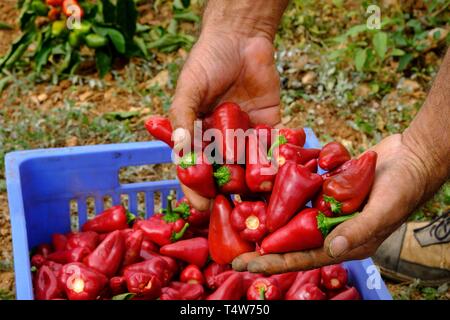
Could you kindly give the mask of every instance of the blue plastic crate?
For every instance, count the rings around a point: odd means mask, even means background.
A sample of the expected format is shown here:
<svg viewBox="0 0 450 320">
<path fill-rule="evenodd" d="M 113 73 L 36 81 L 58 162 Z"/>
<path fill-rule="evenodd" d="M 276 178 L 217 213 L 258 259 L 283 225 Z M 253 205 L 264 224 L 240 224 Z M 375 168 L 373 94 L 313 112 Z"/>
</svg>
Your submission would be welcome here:
<svg viewBox="0 0 450 320">
<path fill-rule="evenodd" d="M 13 152 L 6 155 L 6 172 L 8 196 L 11 218 L 17 299 L 33 299 L 33 292 L 30 269 L 29 250 L 40 243 L 49 242 L 53 233 L 64 233 L 71 230 L 70 203 L 76 201 L 78 208 L 78 220 L 80 226 L 87 220 L 87 198 L 94 198 L 96 214 L 104 210 L 104 197 L 110 196 L 114 205 L 121 203 L 121 195 L 128 195 L 129 211 L 137 213 L 138 203 L 138 193 L 143 192 L 145 196 L 146 214 L 151 215 L 154 211 L 155 192 L 161 193 L 162 206 L 166 205 L 166 198 L 172 190 L 176 191 L 178 199 L 183 195 L 177 180 L 172 180 L 125 184 L 119 183 L 119 170 L 123 167 L 165 163 L 171 163 L 171 151 L 163 142 L 140 142 L 138 143 L 115 144 Z M 371 259 L 344 263 L 349 272 L 350 281 L 359 291 L 365 300 L 392 299 Z M 319 142 L 310 129 L 306 129 L 307 136 L 306 147 L 320 147 Z"/>
</svg>

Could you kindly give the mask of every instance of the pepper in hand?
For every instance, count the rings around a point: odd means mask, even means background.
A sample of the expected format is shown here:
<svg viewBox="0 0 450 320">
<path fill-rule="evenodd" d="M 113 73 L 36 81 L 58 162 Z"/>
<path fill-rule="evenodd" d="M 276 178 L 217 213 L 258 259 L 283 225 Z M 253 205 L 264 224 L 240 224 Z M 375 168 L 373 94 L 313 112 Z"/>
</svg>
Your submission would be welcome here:
<svg viewBox="0 0 450 320">
<path fill-rule="evenodd" d="M 242 201 L 244 202 L 237 203 L 233 209 L 230 218 L 232 227 L 237 231 L 238 231 L 241 238 L 247 241 L 255 242 L 259 242 L 264 236 L 267 232 L 266 224 L 266 206 L 264 202 L 260 201 L 253 202 L 247 201 Z"/>
</svg>

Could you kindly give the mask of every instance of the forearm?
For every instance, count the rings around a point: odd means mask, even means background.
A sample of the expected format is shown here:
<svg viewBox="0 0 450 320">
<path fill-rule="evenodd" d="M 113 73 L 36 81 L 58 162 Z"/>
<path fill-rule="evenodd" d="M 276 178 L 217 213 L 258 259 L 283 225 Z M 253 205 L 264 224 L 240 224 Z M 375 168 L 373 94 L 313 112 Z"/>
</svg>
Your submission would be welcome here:
<svg viewBox="0 0 450 320">
<path fill-rule="evenodd" d="M 403 134 L 403 140 L 406 145 L 415 152 L 417 156 L 421 159 L 422 165 L 425 167 L 427 184 L 424 191 L 424 198 L 428 198 L 444 182 L 449 178 L 450 172 L 450 67 L 450 49 L 448 49 L 432 87 L 423 106 L 415 118 L 407 129 Z"/>
<path fill-rule="evenodd" d="M 248 36 L 263 36 L 273 40 L 279 23 L 289 1 L 287 0 L 209 0 L 204 13 L 202 30 L 222 32 L 229 32 L 242 34 Z"/>
</svg>

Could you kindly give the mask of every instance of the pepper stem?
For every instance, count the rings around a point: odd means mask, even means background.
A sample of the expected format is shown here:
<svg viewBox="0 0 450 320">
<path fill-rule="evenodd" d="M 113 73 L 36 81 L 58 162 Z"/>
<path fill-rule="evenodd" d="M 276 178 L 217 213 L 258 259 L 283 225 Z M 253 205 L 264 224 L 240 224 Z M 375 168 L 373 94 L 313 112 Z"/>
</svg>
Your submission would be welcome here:
<svg viewBox="0 0 450 320">
<path fill-rule="evenodd" d="M 190 215 L 190 207 L 187 203 L 183 202 L 176 207 L 172 209 L 173 212 L 181 215 L 183 217 L 181 218 L 187 219 Z"/>
<path fill-rule="evenodd" d="M 220 187 L 224 185 L 230 181 L 231 177 L 231 173 L 229 168 L 225 166 L 222 166 L 213 173 L 214 177 L 215 177 L 216 181 L 219 186 Z"/>
<path fill-rule="evenodd" d="M 268 156 L 269 160 L 271 159 L 274 149 L 279 146 L 283 144 L 287 143 L 287 140 L 285 136 L 283 135 L 279 135 L 278 137 L 277 135 L 276 141 L 273 143 L 268 152 Z"/>
<path fill-rule="evenodd" d="M 136 220 L 136 215 L 135 215 L 129 211 L 126 212 L 127 224 L 130 225 Z"/>
<path fill-rule="evenodd" d="M 174 212 L 172 205 L 172 202 L 174 199 L 173 195 L 169 195 L 167 198 L 167 207 L 166 209 L 162 209 L 162 211 L 164 214 L 163 218 L 162 219 L 167 222 L 174 222 L 180 218 L 180 216 L 178 213 Z"/>
<path fill-rule="evenodd" d="M 172 242 L 174 242 L 180 240 L 183 236 L 185 232 L 188 228 L 189 227 L 189 223 L 186 223 L 180 231 L 176 233 L 173 233 L 172 237 L 171 238 Z"/>
<path fill-rule="evenodd" d="M 318 228 L 321 232 L 324 238 L 325 238 L 334 227 L 341 223 L 350 219 L 354 217 L 359 212 L 356 212 L 350 215 L 341 216 L 337 217 L 329 217 L 325 216 L 321 211 L 317 216 L 317 226 Z"/>
<path fill-rule="evenodd" d="M 330 208 L 332 212 L 337 214 L 341 213 L 342 203 L 338 201 L 332 197 L 331 196 L 323 195 L 324 202 L 325 202 L 330 205 Z"/>
<path fill-rule="evenodd" d="M 180 164 L 179 164 L 181 168 L 186 169 L 191 166 L 192 166 L 196 165 L 197 161 L 197 155 L 193 152 L 189 152 L 181 158 Z"/>
<path fill-rule="evenodd" d="M 265 300 L 265 296 L 266 288 L 263 286 L 262 286 L 259 288 L 260 300 Z"/>
</svg>

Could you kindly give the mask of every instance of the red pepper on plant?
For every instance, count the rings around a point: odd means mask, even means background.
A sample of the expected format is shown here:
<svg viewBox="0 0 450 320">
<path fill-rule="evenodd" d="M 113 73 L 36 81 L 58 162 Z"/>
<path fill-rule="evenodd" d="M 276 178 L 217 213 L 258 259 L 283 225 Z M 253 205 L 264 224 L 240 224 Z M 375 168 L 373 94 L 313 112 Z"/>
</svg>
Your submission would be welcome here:
<svg viewBox="0 0 450 320">
<path fill-rule="evenodd" d="M 239 272 L 235 272 L 222 283 L 212 294 L 208 296 L 206 300 L 240 300 L 245 293 L 243 286 L 242 276 Z"/>
<path fill-rule="evenodd" d="M 97 298 L 108 283 L 107 277 L 101 273 L 84 265 L 84 264 L 75 262 L 64 265 L 59 276 L 59 281 L 61 288 L 63 288 L 69 300 L 93 300 Z"/>
<path fill-rule="evenodd" d="M 347 271 L 341 264 L 336 264 L 334 265 L 325 266 L 321 268 L 321 274 L 322 284 L 326 289 L 331 290 L 335 290 L 343 288 L 347 283 L 348 278 Z"/>
<path fill-rule="evenodd" d="M 34 283 L 34 288 L 35 298 L 38 300 L 49 300 L 62 297 L 61 291 L 58 285 L 58 281 L 56 276 L 52 270 L 48 266 L 44 266 L 40 267 L 35 278 Z"/>
<path fill-rule="evenodd" d="M 320 153 L 319 158 L 319 164 L 322 169 L 329 171 L 334 169 L 338 167 L 346 162 L 351 159 L 351 156 L 347 149 L 339 142 L 330 142 L 323 147 Z"/>
<path fill-rule="evenodd" d="M 126 210 L 122 205 L 117 205 L 119 206 L 114 206 L 104 211 L 90 220 L 86 222 L 83 226 L 82 231 L 94 231 L 100 233 L 106 233 L 111 232 L 117 230 L 127 229 L 129 227 L 128 224 L 135 219 L 135 216 L 128 212 Z"/>
<path fill-rule="evenodd" d="M 199 284 L 201 285 L 206 282 L 202 272 L 198 266 L 193 264 L 190 264 L 180 272 L 180 281 L 184 283 L 193 284 Z"/>
<path fill-rule="evenodd" d="M 125 242 L 122 233 L 118 230 L 109 234 L 99 245 L 91 254 L 84 259 L 84 263 L 89 267 L 95 269 L 109 277 L 114 276 L 121 264 L 125 253 Z"/>
<path fill-rule="evenodd" d="M 232 227 L 237 231 L 242 239 L 253 242 L 257 242 L 261 240 L 267 232 L 266 224 L 266 207 L 265 203 L 261 201 L 252 202 L 246 201 L 241 202 L 236 204 L 232 211 L 230 219 Z"/>
<path fill-rule="evenodd" d="M 46 0 L 46 4 L 50 6 L 57 7 L 62 5 L 63 1 L 64 0 Z"/>
<path fill-rule="evenodd" d="M 266 224 L 269 232 L 273 232 L 287 223 L 292 216 L 310 200 L 322 185 L 322 176 L 310 172 L 305 168 L 293 162 L 288 162 L 280 168 L 276 177 L 273 191 L 271 195 L 267 211 L 267 217 Z"/>
<path fill-rule="evenodd" d="M 148 118 L 145 122 L 145 126 L 148 132 L 155 138 L 164 142 L 172 148 L 174 147 L 174 142 L 172 141 L 172 137 L 173 129 L 170 122 L 168 118 L 161 116 L 154 115 Z"/>
<path fill-rule="evenodd" d="M 222 143 L 217 144 L 218 153 L 222 156 L 226 163 L 243 163 L 244 159 L 245 146 L 239 140 L 235 135 L 236 130 L 241 129 L 245 132 L 250 126 L 249 116 L 246 112 L 242 111 L 239 105 L 229 102 L 224 102 L 215 108 L 212 114 L 212 122 L 213 128 L 218 129 L 222 135 Z"/>
<path fill-rule="evenodd" d="M 322 246 L 325 238 L 332 229 L 337 225 L 353 217 L 355 214 L 339 217 L 327 217 L 316 208 L 307 208 L 300 212 L 285 225 L 267 236 L 262 242 L 260 250 L 260 254 L 278 253 L 298 251 L 318 248 Z"/>
<path fill-rule="evenodd" d="M 281 291 L 276 281 L 272 279 L 268 278 L 257 278 L 251 285 L 247 291 L 247 300 L 280 300 L 282 297 Z"/>
<path fill-rule="evenodd" d="M 303 128 L 294 129 L 290 128 L 281 128 L 283 129 L 279 129 L 279 135 L 285 137 L 288 143 L 302 147 L 305 143 L 306 139 L 306 135 L 304 130 L 303 129 Z"/>
<path fill-rule="evenodd" d="M 185 261 L 191 264 L 194 264 L 201 268 L 205 265 L 209 255 L 208 240 L 200 237 L 184 240 L 183 240 L 170 244 L 168 244 L 160 248 L 160 253 L 167 256 Z"/>
<path fill-rule="evenodd" d="M 324 179 L 323 188 L 324 200 L 330 203 L 331 206 L 337 208 L 335 213 L 344 214 L 349 214 L 358 210 L 361 206 L 370 192 L 374 180 L 377 156 L 376 152 L 372 151 L 367 151 L 357 159 L 349 160 L 336 170 L 323 175 Z M 325 196 L 330 197 L 325 199 Z"/>
<path fill-rule="evenodd" d="M 160 296 L 161 292 L 162 285 L 160 281 L 156 275 L 149 273 L 131 271 L 127 271 L 124 276 L 126 281 L 128 292 L 136 294 L 136 298 L 141 299 L 149 300 L 156 299 Z"/>
<path fill-rule="evenodd" d="M 84 12 L 80 5 L 78 4 L 77 0 L 63 0 L 62 5 L 62 10 L 64 14 L 68 17 L 73 15 L 77 18 L 81 19 L 84 15 Z"/>
<path fill-rule="evenodd" d="M 257 138 L 256 134 L 250 134 L 248 137 L 246 153 L 246 168 L 245 173 L 246 183 L 249 189 L 254 193 L 263 192 L 271 192 L 276 175 L 276 171 L 267 157 L 267 153 Z"/>
<path fill-rule="evenodd" d="M 248 189 L 245 180 L 245 170 L 241 165 L 237 164 L 224 164 L 216 170 L 213 174 L 218 186 L 221 193 L 230 194 L 244 194 L 248 192 Z"/>
<path fill-rule="evenodd" d="M 217 192 L 213 175 L 213 166 L 203 154 L 198 154 L 194 152 L 190 152 L 182 157 L 179 164 L 177 166 L 177 175 L 181 183 L 182 183 L 202 196 L 208 198 L 213 198 Z"/>
<path fill-rule="evenodd" d="M 210 230 L 208 239 L 211 258 L 219 264 L 225 264 L 230 263 L 237 256 L 246 252 L 253 251 L 254 247 L 252 244 L 242 239 L 237 231 L 233 229 L 230 223 L 230 217 L 232 210 L 229 200 L 222 195 L 218 195 L 214 201 L 210 222 Z"/>
<path fill-rule="evenodd" d="M 47 16 L 50 21 L 54 21 L 58 20 L 61 12 L 61 8 L 59 7 L 50 7 L 49 12 L 48 10 Z"/>
</svg>

